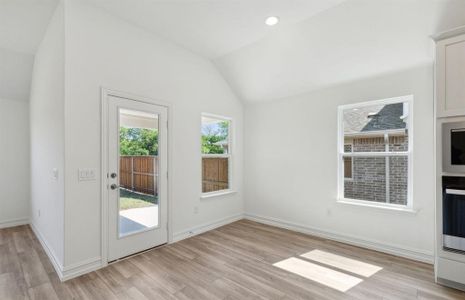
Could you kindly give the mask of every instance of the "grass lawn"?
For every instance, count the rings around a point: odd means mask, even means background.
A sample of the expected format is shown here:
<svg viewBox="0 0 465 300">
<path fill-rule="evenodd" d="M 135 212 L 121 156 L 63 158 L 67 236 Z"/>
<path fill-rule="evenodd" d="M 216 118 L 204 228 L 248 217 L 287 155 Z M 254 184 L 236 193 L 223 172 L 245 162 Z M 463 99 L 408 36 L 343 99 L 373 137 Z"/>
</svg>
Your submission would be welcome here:
<svg viewBox="0 0 465 300">
<path fill-rule="evenodd" d="M 158 197 L 149 195 L 132 192 L 128 190 L 124 189 L 120 189 L 120 210 L 125 210 L 133 208 L 139 208 L 152 206 L 158 203 L 157 198 Z"/>
</svg>

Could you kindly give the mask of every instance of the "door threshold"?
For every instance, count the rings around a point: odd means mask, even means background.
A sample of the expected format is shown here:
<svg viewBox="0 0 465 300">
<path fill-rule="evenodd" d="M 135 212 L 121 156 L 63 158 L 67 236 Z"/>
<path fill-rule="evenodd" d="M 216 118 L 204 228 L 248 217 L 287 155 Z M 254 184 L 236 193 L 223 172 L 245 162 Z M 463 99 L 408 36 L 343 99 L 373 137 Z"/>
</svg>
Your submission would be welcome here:
<svg viewBox="0 0 465 300">
<path fill-rule="evenodd" d="M 145 253 L 151 251 L 155 249 L 161 248 L 166 245 L 168 244 L 166 243 L 163 244 L 149 248 L 145 250 L 128 255 L 118 259 L 114 260 L 108 262 L 108 265 L 118 262 L 134 257 Z"/>
</svg>

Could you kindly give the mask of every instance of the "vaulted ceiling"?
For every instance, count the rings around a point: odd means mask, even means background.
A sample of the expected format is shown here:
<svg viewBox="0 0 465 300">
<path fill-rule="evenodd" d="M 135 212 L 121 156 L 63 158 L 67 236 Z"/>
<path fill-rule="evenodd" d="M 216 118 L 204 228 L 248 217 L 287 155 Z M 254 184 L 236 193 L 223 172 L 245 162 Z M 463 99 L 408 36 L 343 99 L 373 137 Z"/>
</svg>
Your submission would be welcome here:
<svg viewBox="0 0 465 300">
<path fill-rule="evenodd" d="M 280 26 L 288 26 L 311 17 L 324 10 L 333 7 L 345 0 L 136 0 L 88 0 L 93 4 L 104 9 L 113 14 L 167 38 L 205 57 L 212 59 L 226 54 L 250 44 L 271 33 L 273 29 L 264 24 L 266 17 L 277 15 L 282 19 Z"/>
<path fill-rule="evenodd" d="M 465 24 L 465 1 L 461 0 L 348 0 L 341 4 L 291 26 L 279 28 L 268 36 L 254 43 L 215 60 L 224 76 L 241 98 L 247 101 L 261 101 L 287 97 L 343 83 L 354 81 L 411 68 L 420 65 L 434 63 L 434 48 L 430 35 Z"/>
<path fill-rule="evenodd" d="M 434 54 L 430 35 L 449 28 L 465 25 L 465 0 L 137 0 L 88 0 L 115 15 L 165 37 L 213 61 L 241 99 L 248 102 L 269 100 L 307 92 L 337 84 L 410 68 L 423 64 L 432 64 Z M 276 27 L 269 27 L 264 24 L 264 19 L 271 15 L 279 16 L 281 21 Z"/>
<path fill-rule="evenodd" d="M 465 25 L 465 0 L 69 0 L 74 1 L 85 1 L 133 24 L 148 30 L 213 61 L 240 98 L 247 102 L 262 101 L 290 96 L 338 84 L 432 63 L 434 54 L 430 35 L 450 28 Z M 0 0 L 0 96 L 23 100 L 28 98 L 30 79 L 34 55 L 58 0 Z M 265 17 L 273 15 L 279 16 L 281 21 L 277 26 L 269 27 L 264 24 Z"/>
<path fill-rule="evenodd" d="M 27 101 L 29 98 L 29 93 L 32 71 L 34 55 L 42 39 L 50 19 L 57 4 L 58 0 L 0 0 L 0 98 L 4 98 L 14 100 Z"/>
</svg>

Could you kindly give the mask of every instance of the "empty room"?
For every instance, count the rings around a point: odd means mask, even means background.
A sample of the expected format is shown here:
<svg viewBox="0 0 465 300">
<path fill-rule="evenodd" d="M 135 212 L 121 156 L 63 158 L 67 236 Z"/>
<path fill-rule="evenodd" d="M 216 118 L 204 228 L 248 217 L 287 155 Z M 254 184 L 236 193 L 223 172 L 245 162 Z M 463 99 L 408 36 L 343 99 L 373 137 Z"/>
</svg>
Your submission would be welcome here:
<svg viewBox="0 0 465 300">
<path fill-rule="evenodd" d="M 465 0 L 0 0 L 0 299 L 323 299 L 465 299 Z"/>
</svg>

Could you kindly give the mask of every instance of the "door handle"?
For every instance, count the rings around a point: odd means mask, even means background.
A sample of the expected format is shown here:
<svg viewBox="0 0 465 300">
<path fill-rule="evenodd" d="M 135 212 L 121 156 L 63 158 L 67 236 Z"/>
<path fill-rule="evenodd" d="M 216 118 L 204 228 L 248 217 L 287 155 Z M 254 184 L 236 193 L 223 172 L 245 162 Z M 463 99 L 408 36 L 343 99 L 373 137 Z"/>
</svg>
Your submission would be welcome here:
<svg viewBox="0 0 465 300">
<path fill-rule="evenodd" d="M 446 194 L 453 195 L 460 195 L 465 196 L 465 190 L 451 189 L 446 189 Z"/>
<path fill-rule="evenodd" d="M 118 185 L 116 184 L 111 184 L 110 187 L 113 191 L 114 190 L 118 188 Z"/>
</svg>

